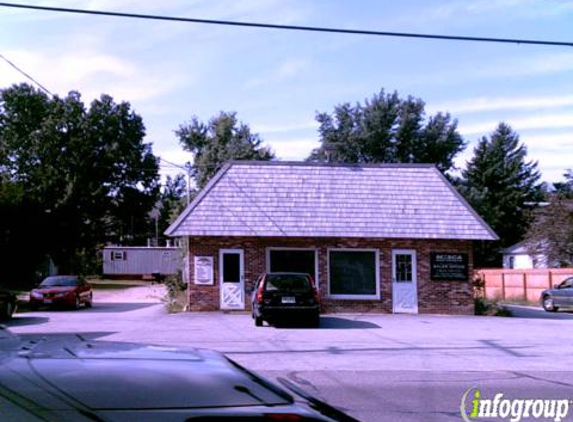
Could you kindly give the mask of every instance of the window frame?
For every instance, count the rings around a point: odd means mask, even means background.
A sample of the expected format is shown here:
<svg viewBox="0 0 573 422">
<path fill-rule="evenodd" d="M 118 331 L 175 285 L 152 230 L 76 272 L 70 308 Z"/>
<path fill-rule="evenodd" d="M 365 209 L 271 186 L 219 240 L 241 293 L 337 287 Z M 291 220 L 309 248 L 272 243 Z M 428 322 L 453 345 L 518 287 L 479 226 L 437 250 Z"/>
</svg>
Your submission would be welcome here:
<svg viewBox="0 0 573 422">
<path fill-rule="evenodd" d="M 126 251 L 111 250 L 111 260 L 114 261 L 125 261 L 127 260 L 127 256 Z"/>
<path fill-rule="evenodd" d="M 327 248 L 327 298 L 331 299 L 350 300 L 363 300 L 368 301 L 381 299 L 380 260 L 380 250 L 376 248 Z M 376 293 L 373 295 L 345 294 L 331 294 L 331 252 L 373 252 L 375 256 L 375 281 Z"/>
<path fill-rule="evenodd" d="M 271 255 L 271 251 L 310 251 L 314 252 L 314 268 L 315 274 L 309 274 L 313 278 L 315 287 L 319 290 L 319 280 L 320 276 L 319 265 L 319 248 L 313 246 L 307 247 L 290 247 L 270 246 L 266 247 L 265 254 L 265 269 L 266 273 L 271 273 L 271 263 L 270 259 Z"/>
</svg>

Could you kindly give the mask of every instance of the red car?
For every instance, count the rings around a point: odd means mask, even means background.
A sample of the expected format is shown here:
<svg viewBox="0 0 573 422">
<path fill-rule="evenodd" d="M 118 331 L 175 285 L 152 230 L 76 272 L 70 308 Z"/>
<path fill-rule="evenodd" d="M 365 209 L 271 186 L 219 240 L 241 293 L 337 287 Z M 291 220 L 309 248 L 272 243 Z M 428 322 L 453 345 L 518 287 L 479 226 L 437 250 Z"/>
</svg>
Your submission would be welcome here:
<svg viewBox="0 0 573 422">
<path fill-rule="evenodd" d="M 92 286 L 80 277 L 71 275 L 58 275 L 45 278 L 40 285 L 31 291 L 29 303 L 32 308 L 36 309 L 43 305 L 50 306 L 65 306 L 77 309 L 83 304 L 88 308 L 92 306 L 93 297 Z"/>
</svg>

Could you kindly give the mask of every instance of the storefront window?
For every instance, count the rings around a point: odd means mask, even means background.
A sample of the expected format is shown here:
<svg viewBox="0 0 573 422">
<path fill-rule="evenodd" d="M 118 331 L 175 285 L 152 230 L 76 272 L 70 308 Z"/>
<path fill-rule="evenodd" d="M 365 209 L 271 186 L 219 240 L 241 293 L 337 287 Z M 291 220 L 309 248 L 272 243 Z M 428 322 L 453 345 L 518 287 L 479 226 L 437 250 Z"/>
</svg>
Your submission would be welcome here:
<svg viewBox="0 0 573 422">
<path fill-rule="evenodd" d="M 378 255 L 378 250 L 329 250 L 329 293 L 331 297 L 337 298 L 360 299 L 377 299 L 381 296 L 379 292 Z"/>
</svg>

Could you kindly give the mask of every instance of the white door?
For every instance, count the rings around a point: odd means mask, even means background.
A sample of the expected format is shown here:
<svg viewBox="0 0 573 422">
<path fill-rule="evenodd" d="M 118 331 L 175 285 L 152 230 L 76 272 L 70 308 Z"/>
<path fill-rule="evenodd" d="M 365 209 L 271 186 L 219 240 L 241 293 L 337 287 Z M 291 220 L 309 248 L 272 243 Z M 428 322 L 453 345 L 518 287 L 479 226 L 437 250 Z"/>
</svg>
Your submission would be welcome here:
<svg viewBox="0 0 573 422">
<path fill-rule="evenodd" d="M 393 313 L 403 313 L 418 314 L 417 282 L 416 251 L 412 250 L 394 250 L 392 253 L 392 281 Z"/>
<path fill-rule="evenodd" d="M 220 298 L 220 308 L 224 310 L 245 310 L 244 276 L 244 267 L 243 250 L 239 249 L 221 249 L 219 257 Z"/>
</svg>

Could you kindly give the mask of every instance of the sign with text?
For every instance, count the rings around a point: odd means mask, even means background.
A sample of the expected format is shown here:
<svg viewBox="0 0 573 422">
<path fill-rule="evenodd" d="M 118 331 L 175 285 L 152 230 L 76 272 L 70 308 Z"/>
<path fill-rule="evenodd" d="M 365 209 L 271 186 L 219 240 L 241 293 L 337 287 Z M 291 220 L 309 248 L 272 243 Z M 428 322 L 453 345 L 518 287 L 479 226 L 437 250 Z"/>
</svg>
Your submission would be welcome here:
<svg viewBox="0 0 573 422">
<path fill-rule="evenodd" d="M 438 253 L 430 253 L 430 264 L 431 280 L 439 280 L 468 281 L 468 254 L 464 253 Z"/>
<path fill-rule="evenodd" d="M 209 256 L 194 256 L 194 265 L 195 273 L 194 284 L 205 285 L 214 285 L 213 270 L 213 257 Z"/>
</svg>

